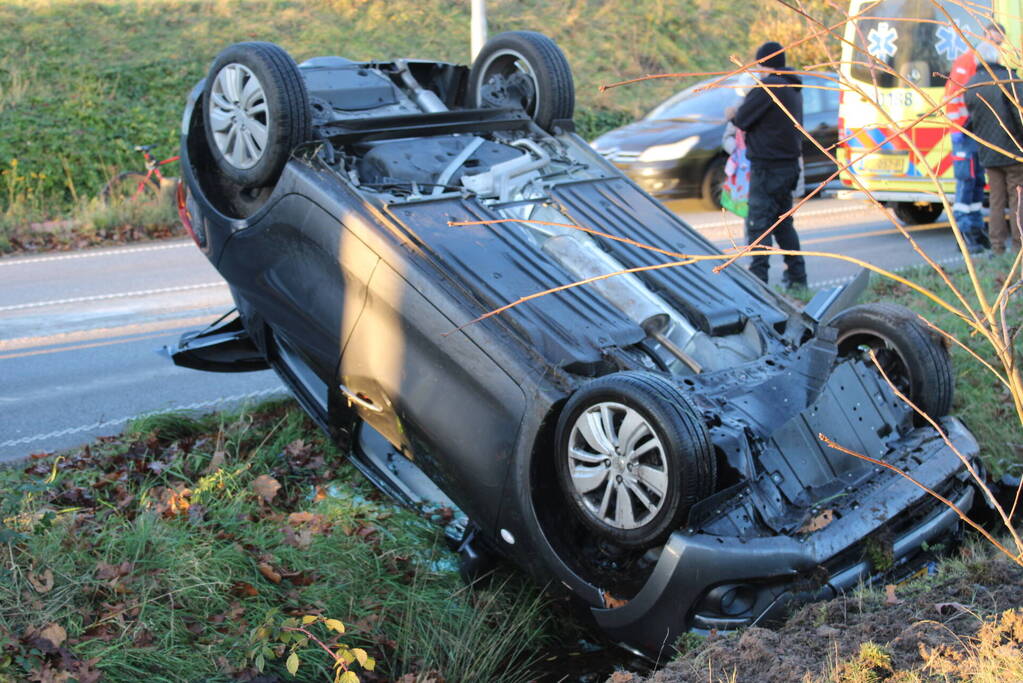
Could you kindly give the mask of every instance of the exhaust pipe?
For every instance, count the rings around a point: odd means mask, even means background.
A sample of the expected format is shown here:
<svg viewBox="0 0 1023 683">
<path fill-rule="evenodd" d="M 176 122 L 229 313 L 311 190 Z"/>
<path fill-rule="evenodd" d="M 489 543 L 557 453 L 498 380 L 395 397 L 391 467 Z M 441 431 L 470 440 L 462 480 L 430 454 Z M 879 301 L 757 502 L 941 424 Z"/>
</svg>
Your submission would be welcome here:
<svg viewBox="0 0 1023 683">
<path fill-rule="evenodd" d="M 608 301 L 644 330 L 649 336 L 657 341 L 668 351 L 696 373 L 701 372 L 703 366 L 684 350 L 702 333 L 684 319 L 674 318 L 667 312 L 671 308 L 651 292 L 631 272 L 595 281 L 591 285 Z M 551 236 L 543 242 L 542 249 L 551 256 L 574 277 L 584 280 L 619 271 L 622 267 L 603 252 L 589 239 L 565 234 Z M 680 343 L 673 342 L 666 334 L 674 322 Z"/>
</svg>

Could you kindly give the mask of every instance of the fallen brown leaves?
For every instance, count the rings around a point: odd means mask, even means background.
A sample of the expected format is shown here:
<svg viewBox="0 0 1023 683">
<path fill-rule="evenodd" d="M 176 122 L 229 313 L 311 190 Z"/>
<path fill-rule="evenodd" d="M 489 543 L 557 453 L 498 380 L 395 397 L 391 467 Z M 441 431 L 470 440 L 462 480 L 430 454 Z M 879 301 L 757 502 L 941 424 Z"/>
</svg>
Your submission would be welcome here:
<svg viewBox="0 0 1023 683">
<path fill-rule="evenodd" d="M 38 630 L 31 630 L 26 634 L 26 638 L 36 647 L 44 652 L 55 652 L 67 639 L 67 634 L 65 629 L 57 623 L 51 623 Z"/>
<path fill-rule="evenodd" d="M 152 506 L 156 513 L 165 518 L 170 518 L 187 512 L 191 504 L 189 498 L 193 492 L 181 484 L 170 487 L 155 487 L 149 492 L 153 499 Z"/>
<path fill-rule="evenodd" d="M 257 568 L 262 576 L 273 583 L 278 584 L 282 582 L 282 577 L 268 562 L 259 562 Z"/>
<path fill-rule="evenodd" d="M 104 230 L 84 229 L 85 225 L 71 220 L 49 220 L 29 223 L 23 226 L 14 226 L 12 234 L 8 238 L 9 248 L 3 251 L 18 253 L 37 253 L 42 252 L 75 250 L 104 245 L 115 245 L 184 236 L 183 229 L 176 221 L 168 225 L 156 224 L 144 226 L 131 225 L 113 226 Z"/>
<path fill-rule="evenodd" d="M 49 592 L 54 587 L 54 578 L 52 570 L 46 569 L 39 576 L 30 571 L 27 576 L 29 582 L 37 593 L 44 594 Z"/>
<path fill-rule="evenodd" d="M 268 475 L 264 474 L 259 476 L 253 481 L 252 486 L 261 504 L 269 504 L 273 501 L 282 485 L 274 478 Z"/>
<path fill-rule="evenodd" d="M 287 526 L 282 527 L 281 531 L 285 538 L 285 543 L 294 547 L 305 549 L 310 546 L 315 536 L 329 532 L 331 525 L 323 515 L 306 512 L 295 512 L 288 515 Z"/>
<path fill-rule="evenodd" d="M 79 661 L 74 652 L 81 644 L 96 640 L 95 647 L 145 649 L 159 646 L 168 635 L 157 631 L 143 612 L 148 609 L 172 609 L 180 626 L 173 638 L 208 647 L 245 637 L 253 620 L 261 617 L 268 603 L 285 614 L 322 614 L 323 603 L 305 596 L 304 588 L 323 581 L 314 550 L 319 539 L 337 530 L 379 550 L 381 534 L 374 523 L 390 514 L 384 511 L 369 513 L 342 525 L 306 507 L 331 497 L 336 477 L 315 439 L 294 439 L 275 454 L 254 451 L 260 440 L 226 441 L 221 433 L 201 433 L 186 424 L 179 430 L 170 422 L 162 437 L 158 429 L 140 438 L 106 437 L 73 452 L 36 455 L 24 468 L 38 490 L 33 501 L 39 509 L 26 524 L 54 526 L 59 513 L 60 549 L 76 558 L 75 571 L 56 570 L 40 558 L 24 557 L 21 599 L 27 613 L 61 615 L 47 624 L 19 624 L 20 635 L 8 636 L 0 630 L 0 670 L 6 657 L 20 657 L 18 680 L 92 683 L 100 678 L 96 660 Z M 239 577 L 231 572 L 195 579 L 206 582 L 199 593 L 217 589 L 228 608 L 220 607 L 215 614 L 181 588 L 180 567 L 166 557 L 165 548 L 122 556 L 108 534 L 122 534 L 121 525 L 142 523 L 156 525 L 154 537 L 188 544 L 192 538 L 219 551 L 228 564 L 234 550 L 250 560 L 250 570 Z M 274 406 L 255 413 L 244 429 L 268 434 L 293 408 Z M 209 658 L 220 673 L 243 678 L 250 672 L 226 655 Z M 380 553 L 387 569 L 401 575 L 410 572 L 409 556 Z M 379 633 L 378 614 L 365 614 L 364 626 Z M 221 490 L 237 507 L 220 505 Z M 308 561 L 295 559 L 294 549 L 299 549 Z M 172 441 L 171 433 L 190 434 Z M 281 534 L 252 533 L 256 528 Z"/>
</svg>

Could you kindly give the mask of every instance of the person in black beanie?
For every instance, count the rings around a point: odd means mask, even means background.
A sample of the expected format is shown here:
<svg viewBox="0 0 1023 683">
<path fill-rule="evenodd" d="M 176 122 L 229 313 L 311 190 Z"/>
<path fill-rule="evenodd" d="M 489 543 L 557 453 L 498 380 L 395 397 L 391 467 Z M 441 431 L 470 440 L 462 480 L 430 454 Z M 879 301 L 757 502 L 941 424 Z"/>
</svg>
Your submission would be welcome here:
<svg viewBox="0 0 1023 683">
<path fill-rule="evenodd" d="M 768 41 L 757 49 L 756 58 L 760 65 L 751 70 L 764 86 L 751 88 L 732 119 L 732 124 L 745 132 L 751 169 L 748 204 L 749 210 L 745 225 L 748 243 L 752 243 L 774 225 L 778 218 L 792 208 L 792 197 L 800 176 L 800 160 L 803 136 L 792 121 L 793 117 L 801 126 L 803 117 L 801 79 L 786 68 L 784 49 L 778 42 Z M 790 215 L 776 227 L 760 244 L 771 247 L 773 236 L 783 250 L 800 250 L 800 243 Z M 805 288 L 807 284 L 804 258 L 797 255 L 787 255 L 783 257 L 787 268 L 782 279 L 787 288 Z M 753 256 L 750 271 L 764 282 L 768 282 L 769 256 Z"/>
</svg>

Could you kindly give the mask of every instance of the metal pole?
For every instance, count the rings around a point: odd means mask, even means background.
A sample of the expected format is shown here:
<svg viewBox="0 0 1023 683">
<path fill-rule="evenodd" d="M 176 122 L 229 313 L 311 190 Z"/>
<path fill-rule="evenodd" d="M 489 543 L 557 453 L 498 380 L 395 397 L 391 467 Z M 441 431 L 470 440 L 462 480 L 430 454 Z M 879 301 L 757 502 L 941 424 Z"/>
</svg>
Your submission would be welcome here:
<svg viewBox="0 0 1023 683">
<path fill-rule="evenodd" d="M 487 38 L 486 4 L 485 0 L 472 0 L 471 7 L 471 54 L 470 58 L 473 62 L 481 50 Z"/>
</svg>

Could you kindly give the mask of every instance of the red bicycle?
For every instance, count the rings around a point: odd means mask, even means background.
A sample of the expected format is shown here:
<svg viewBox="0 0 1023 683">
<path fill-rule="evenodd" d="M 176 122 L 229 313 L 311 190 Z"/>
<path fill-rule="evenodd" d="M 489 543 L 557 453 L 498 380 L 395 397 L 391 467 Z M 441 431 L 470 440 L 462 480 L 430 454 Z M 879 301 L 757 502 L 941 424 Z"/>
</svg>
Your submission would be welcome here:
<svg viewBox="0 0 1023 683">
<path fill-rule="evenodd" d="M 176 179 L 164 176 L 160 170 L 160 166 L 179 161 L 180 157 L 175 156 L 162 160 L 157 160 L 150 152 L 154 145 L 138 145 L 133 148 L 143 153 L 145 161 L 146 172 L 134 171 L 126 171 L 119 174 L 104 186 L 101 192 L 101 197 L 105 204 L 118 203 L 129 201 L 134 201 L 145 195 L 151 198 L 157 198 L 164 183 L 173 183 Z"/>
</svg>

